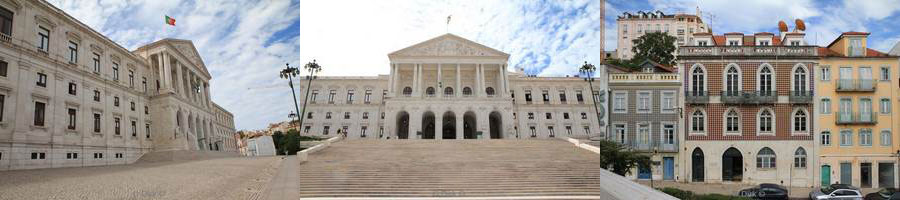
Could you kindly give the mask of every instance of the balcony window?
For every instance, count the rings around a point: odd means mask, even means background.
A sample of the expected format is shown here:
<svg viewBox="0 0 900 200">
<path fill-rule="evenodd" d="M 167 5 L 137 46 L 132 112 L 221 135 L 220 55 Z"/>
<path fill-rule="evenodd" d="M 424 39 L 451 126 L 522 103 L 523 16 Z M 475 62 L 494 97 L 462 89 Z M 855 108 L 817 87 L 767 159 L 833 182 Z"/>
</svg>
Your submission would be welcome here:
<svg viewBox="0 0 900 200">
<path fill-rule="evenodd" d="M 650 143 L 650 124 L 648 123 L 639 123 L 637 128 L 638 128 L 637 142 L 641 145 L 649 145 Z"/>
<path fill-rule="evenodd" d="M 625 144 L 626 141 L 627 143 L 626 125 L 624 124 L 614 124 L 613 127 L 615 139 L 615 141 L 620 143 Z"/>
<path fill-rule="evenodd" d="M 730 65 L 726 71 L 725 80 L 725 94 L 722 96 L 738 96 L 738 92 L 740 91 L 740 75 L 739 73 L 736 65 Z"/>
<path fill-rule="evenodd" d="M 354 99 L 354 90 L 349 90 L 347 94 L 347 98 L 346 100 L 347 104 L 352 104 Z"/>
<path fill-rule="evenodd" d="M 12 29 L 14 13 L 9 10 L 5 8 L 0 7 L 0 33 L 4 34 L 3 36 L 3 40 L 8 42 L 11 38 Z"/>
<path fill-rule="evenodd" d="M 691 91 L 697 92 L 701 92 L 706 91 L 705 84 L 705 72 L 703 68 L 701 67 L 696 67 L 692 70 L 691 75 Z"/>
<path fill-rule="evenodd" d="M 763 64 L 759 71 L 758 80 L 758 90 L 760 91 L 760 95 L 763 96 L 771 96 L 772 94 L 773 88 L 772 84 L 773 72 L 770 65 L 766 64 Z"/>
<path fill-rule="evenodd" d="M 794 91 L 800 94 L 804 93 L 809 90 L 807 86 L 808 82 L 807 77 L 807 72 L 806 68 L 801 66 L 796 68 L 793 73 L 793 91 Z"/>
</svg>

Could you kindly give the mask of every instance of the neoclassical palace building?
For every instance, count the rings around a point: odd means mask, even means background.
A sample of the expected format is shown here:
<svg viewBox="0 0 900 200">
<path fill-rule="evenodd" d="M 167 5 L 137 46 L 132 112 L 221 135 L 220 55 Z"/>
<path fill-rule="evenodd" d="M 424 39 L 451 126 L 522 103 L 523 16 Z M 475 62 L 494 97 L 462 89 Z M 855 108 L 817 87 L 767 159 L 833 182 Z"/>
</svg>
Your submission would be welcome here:
<svg viewBox="0 0 900 200">
<path fill-rule="evenodd" d="M 132 163 L 146 153 L 172 150 L 235 151 L 234 127 L 231 113 L 210 101 L 209 82 L 211 78 L 193 44 L 189 40 L 164 39 L 130 51 L 45 1 L 0 0 L 0 170 L 108 165 Z"/>
<path fill-rule="evenodd" d="M 353 139 L 513 139 L 568 137 L 592 137 L 605 135 L 606 125 L 606 75 L 602 65 L 598 67 L 593 90 L 583 78 L 574 77 L 541 77 L 525 75 L 521 70 L 510 72 L 507 65 L 510 55 L 452 34 L 446 34 L 389 54 L 391 74 L 366 77 L 321 77 L 313 81 L 308 99 L 308 107 L 301 134 L 322 136 L 335 135 L 339 129 Z M 595 112 L 594 103 L 598 108 L 599 112 Z M 574 70 L 582 66 L 571 66 Z"/>
</svg>

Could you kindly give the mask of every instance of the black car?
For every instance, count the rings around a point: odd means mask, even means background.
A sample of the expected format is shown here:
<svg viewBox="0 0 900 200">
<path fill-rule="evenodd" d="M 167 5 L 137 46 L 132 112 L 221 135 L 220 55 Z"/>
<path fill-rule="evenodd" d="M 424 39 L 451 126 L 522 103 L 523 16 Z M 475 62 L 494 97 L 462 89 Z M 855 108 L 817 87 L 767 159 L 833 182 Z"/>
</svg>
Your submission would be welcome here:
<svg viewBox="0 0 900 200">
<path fill-rule="evenodd" d="M 897 193 L 897 189 L 895 188 L 881 188 L 879 191 L 867 194 L 864 197 L 865 200 L 889 200 L 900 199 L 900 195 L 894 195 L 896 194 L 900 194 L 900 193 Z"/>
<path fill-rule="evenodd" d="M 747 188 L 739 191 L 738 196 L 744 197 L 761 200 L 788 200 L 788 190 L 784 187 L 780 185 L 774 184 L 764 183 L 757 186 L 751 188 Z"/>
</svg>

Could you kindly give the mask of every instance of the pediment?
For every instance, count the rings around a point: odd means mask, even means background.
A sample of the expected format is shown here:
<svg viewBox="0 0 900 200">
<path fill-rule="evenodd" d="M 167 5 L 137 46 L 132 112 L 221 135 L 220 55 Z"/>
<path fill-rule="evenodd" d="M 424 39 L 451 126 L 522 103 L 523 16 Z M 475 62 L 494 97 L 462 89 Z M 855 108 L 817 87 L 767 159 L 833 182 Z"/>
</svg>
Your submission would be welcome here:
<svg viewBox="0 0 900 200">
<path fill-rule="evenodd" d="M 389 54 L 389 57 L 398 56 L 408 56 L 412 57 L 427 56 L 439 56 L 462 57 L 508 57 L 509 55 L 505 53 L 452 34 L 447 34 L 428 40 L 406 48 L 399 50 Z"/>
<path fill-rule="evenodd" d="M 182 55 L 186 57 L 192 63 L 199 68 L 209 77 L 209 73 L 205 66 L 205 64 L 202 59 L 192 42 L 187 40 L 177 40 L 173 39 L 173 40 L 170 44 Z"/>
</svg>

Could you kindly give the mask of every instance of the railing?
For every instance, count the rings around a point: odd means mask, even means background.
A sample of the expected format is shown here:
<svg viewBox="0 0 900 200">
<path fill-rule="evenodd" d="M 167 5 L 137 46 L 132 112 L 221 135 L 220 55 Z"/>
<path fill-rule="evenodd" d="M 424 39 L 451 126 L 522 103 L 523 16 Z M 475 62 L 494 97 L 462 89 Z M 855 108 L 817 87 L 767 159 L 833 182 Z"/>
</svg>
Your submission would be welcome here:
<svg viewBox="0 0 900 200">
<path fill-rule="evenodd" d="M 870 79 L 838 79 L 838 85 L 836 89 L 838 91 L 851 91 L 868 92 L 875 91 L 875 84 L 874 80 Z"/>
<path fill-rule="evenodd" d="M 789 99 L 790 103 L 801 104 L 807 104 L 812 102 L 813 100 L 813 91 L 791 91 L 790 94 Z"/>
<path fill-rule="evenodd" d="M 721 91 L 720 95 L 722 102 L 728 104 L 768 104 L 773 103 L 777 101 L 777 91 Z"/>
<path fill-rule="evenodd" d="M 685 91 L 685 101 L 686 103 L 695 104 L 705 104 L 709 102 L 709 96 L 707 91 Z"/>
<path fill-rule="evenodd" d="M 641 82 L 648 81 L 678 81 L 678 75 L 674 73 L 629 73 L 625 74 L 624 73 L 620 74 L 610 74 L 610 82 L 622 82 L 643 81 Z"/>
<path fill-rule="evenodd" d="M 626 141 L 626 145 L 631 147 L 633 150 L 649 152 L 657 151 L 660 152 L 678 152 L 679 145 L 677 141 L 677 136 L 671 143 L 673 144 L 666 144 L 661 141 L 657 141 L 657 136 L 659 135 L 654 135 L 653 139 L 647 143 L 635 141 Z"/>
<path fill-rule="evenodd" d="M 818 52 L 815 46 L 682 46 L 678 48 L 678 56 L 817 56 Z"/>
<path fill-rule="evenodd" d="M 4 42 L 11 43 L 12 39 L 10 35 L 5 33 L 0 33 L 0 41 Z"/>
<path fill-rule="evenodd" d="M 836 124 L 873 124 L 877 123 L 876 113 L 872 112 L 837 112 Z"/>
</svg>

